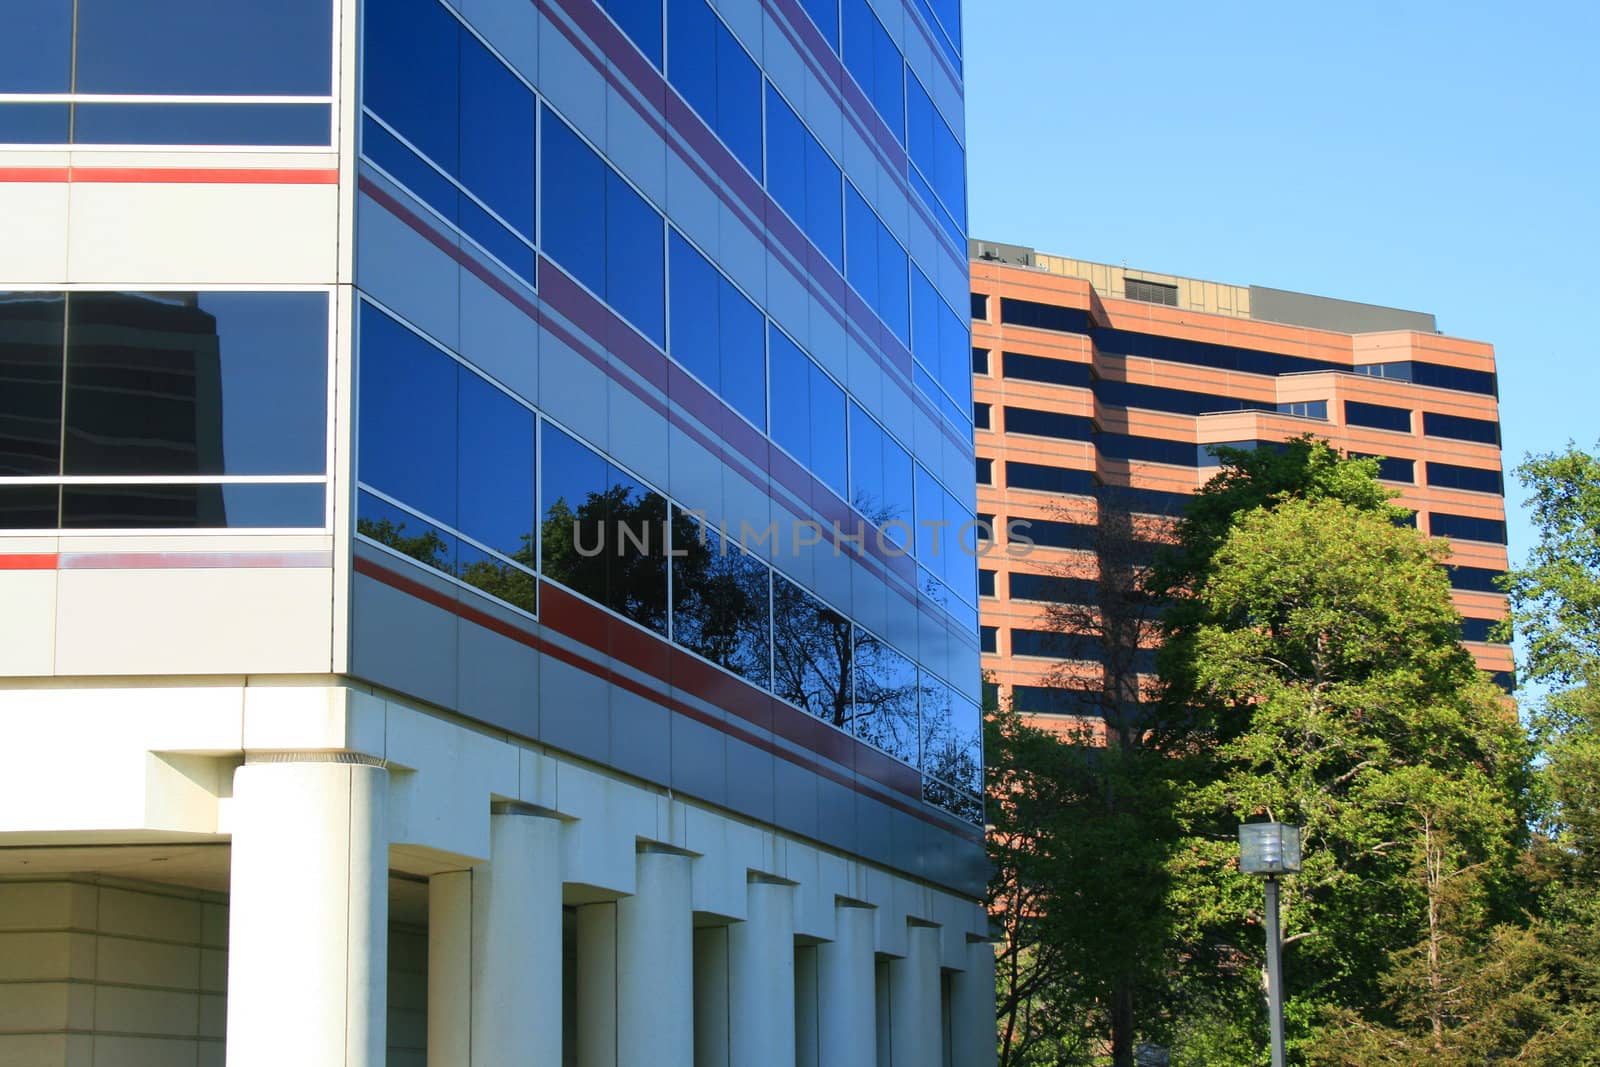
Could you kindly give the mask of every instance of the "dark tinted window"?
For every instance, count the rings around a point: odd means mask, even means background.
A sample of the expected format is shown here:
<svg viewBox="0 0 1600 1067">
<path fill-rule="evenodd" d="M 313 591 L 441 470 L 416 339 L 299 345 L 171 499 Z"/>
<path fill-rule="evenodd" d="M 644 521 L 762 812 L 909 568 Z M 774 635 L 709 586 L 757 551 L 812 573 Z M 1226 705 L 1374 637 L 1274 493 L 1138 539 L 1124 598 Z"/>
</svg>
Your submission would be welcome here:
<svg viewBox="0 0 1600 1067">
<path fill-rule="evenodd" d="M 1044 574 L 1013 572 L 1010 577 L 1010 593 L 1012 598 L 1052 603 L 1091 605 L 1097 602 L 1097 584 L 1092 580 Z"/>
<path fill-rule="evenodd" d="M 1462 620 L 1462 640 L 1472 642 L 1487 642 L 1491 640 L 1491 635 L 1499 620 L 1489 619 L 1468 617 Z"/>
<path fill-rule="evenodd" d="M 852 699 L 850 669 L 842 653 L 855 647 L 850 621 L 780 576 L 774 575 L 773 605 L 774 663 L 773 692 L 779 697 L 840 728 L 850 730 Z"/>
<path fill-rule="evenodd" d="M 1411 410 L 1407 409 L 1346 400 L 1344 404 L 1345 412 L 1345 422 L 1350 425 L 1407 433 L 1411 431 Z"/>
<path fill-rule="evenodd" d="M 69 142 L 70 127 L 69 104 L 54 104 L 0 103 L 0 144 L 60 144 Z"/>
<path fill-rule="evenodd" d="M 1008 461 L 1005 465 L 1006 484 L 1008 488 L 1064 494 L 1083 495 L 1093 495 L 1095 488 L 1092 472 L 1062 468 L 1047 465 Z"/>
<path fill-rule="evenodd" d="M 1001 321 L 1006 324 L 1063 332 L 1089 333 L 1088 315 L 1086 311 L 1006 297 L 1001 300 Z"/>
<path fill-rule="evenodd" d="M 1425 469 L 1427 483 L 1432 486 L 1503 495 L 1504 490 L 1502 474 L 1499 469 L 1486 469 L 1435 462 L 1426 462 Z"/>
<path fill-rule="evenodd" d="M 604 460 L 598 453 L 546 422 L 541 441 L 542 528 L 541 535 L 541 569 L 546 576 L 661 634 L 667 630 L 667 512 L 665 499 Z"/>
<path fill-rule="evenodd" d="M 1350 452 L 1351 458 L 1377 459 L 1380 479 L 1410 483 L 1415 483 L 1415 461 L 1411 459 L 1374 456 L 1362 453 Z"/>
<path fill-rule="evenodd" d="M 1258 401 L 1213 394 L 1120 381 L 1102 379 L 1095 382 L 1093 387 L 1096 399 L 1105 404 L 1132 407 L 1194 415 L 1215 412 L 1243 410 L 1283 410 L 1286 406 L 1267 401 Z M 1288 412 L 1305 415 L 1311 410 L 1308 405 L 1300 405 L 1300 412 Z"/>
<path fill-rule="evenodd" d="M 1037 545 L 1050 548 L 1092 550 L 1095 544 L 1095 526 L 1052 520 L 1034 519 L 1028 520 L 1012 519 L 1008 525 L 1018 533 L 1029 538 Z M 1015 536 L 1008 539 L 1015 541 Z"/>
<path fill-rule="evenodd" d="M 1499 445 L 1499 430 L 1497 422 L 1431 412 L 1423 412 L 1424 434 L 1428 436 L 1454 439 L 1495 445 Z"/>
<path fill-rule="evenodd" d="M 986 458 L 977 458 L 976 465 L 977 482 L 981 485 L 993 485 L 993 460 Z"/>
<path fill-rule="evenodd" d="M 74 106 L 73 142 L 81 144 L 244 145 L 320 146 L 330 143 L 330 106 L 323 104 L 299 105 L 273 104 L 117 104 L 80 102 Z"/>
<path fill-rule="evenodd" d="M 671 561 L 673 600 L 673 640 L 763 688 L 769 687 L 771 667 L 770 571 L 766 565 L 743 552 L 734 539 L 725 539 L 720 533 L 673 508 L 673 557 Z"/>
<path fill-rule="evenodd" d="M 1152 462 L 1193 467 L 1199 465 L 1203 458 L 1209 459 L 1209 466 L 1217 462 L 1204 445 L 1198 447 L 1192 443 L 1111 433 L 1101 433 L 1096 436 L 1096 446 L 1102 456 L 1118 460 Z"/>
<path fill-rule="evenodd" d="M 1040 686 L 1012 685 L 1013 706 L 1016 711 L 1027 714 L 1072 714 L 1080 710 L 1079 698 L 1073 690 Z"/>
<path fill-rule="evenodd" d="M 69 346 L 66 362 L 66 421 L 64 473 L 79 475 L 320 474 L 326 471 L 327 296 L 316 293 L 73 293 L 68 301 Z"/>
<path fill-rule="evenodd" d="M 1470 370 L 1422 362 L 1402 361 L 1389 363 L 1357 365 L 1353 369 L 1356 374 L 1413 382 L 1422 385 L 1493 396 L 1497 395 L 1496 377 L 1494 372 Z"/>
<path fill-rule="evenodd" d="M 996 596 L 996 571 L 981 569 L 978 572 L 978 590 L 980 596 Z"/>
<path fill-rule="evenodd" d="M 1139 356 L 1263 375 L 1278 375 L 1308 371 L 1350 371 L 1350 366 L 1328 361 L 1281 355 L 1265 351 L 1199 342 L 1128 331 L 1095 328 L 1091 331 L 1097 346 L 1103 354 Z"/>
<path fill-rule="evenodd" d="M 980 631 L 980 652 L 993 654 L 997 653 L 998 637 L 998 628 L 993 626 L 981 626 Z"/>
<path fill-rule="evenodd" d="M 1089 365 L 1060 359 L 1005 352 L 1002 358 L 1002 376 L 1008 379 L 1087 388 L 1091 385 L 1092 378 Z"/>
<path fill-rule="evenodd" d="M 1505 576 L 1505 571 L 1496 569 L 1461 566 L 1447 566 L 1452 588 L 1468 591 L 1491 593 L 1500 593 L 1504 592 L 1496 582 Z"/>
<path fill-rule="evenodd" d="M 1128 512 L 1162 516 L 1175 516 L 1180 515 L 1191 498 L 1190 493 L 1146 489 L 1121 486 L 1098 486 L 1095 494 L 1102 507 Z"/>
<path fill-rule="evenodd" d="M 988 294 L 970 293 L 970 316 L 975 320 L 988 320 Z"/>
<path fill-rule="evenodd" d="M 668 31 L 669 81 L 753 174 L 761 175 L 761 76 L 757 67 L 705 0 L 668 0 Z"/>
<path fill-rule="evenodd" d="M 691 245 L 673 230 L 670 245 L 672 281 L 670 296 L 672 309 L 670 354 L 717 394 L 762 429 L 766 428 L 766 359 L 763 336 L 765 320 L 760 311 Z"/>
<path fill-rule="evenodd" d="M 905 132 L 903 62 L 891 36 L 875 16 L 867 0 L 842 0 L 842 50 L 846 67 L 895 137 L 903 141 Z"/>
<path fill-rule="evenodd" d="M 770 83 L 767 87 L 767 159 L 766 178 L 767 188 L 775 200 L 837 269 L 843 269 L 843 190 L 840 170 Z"/>
<path fill-rule="evenodd" d="M 1004 410 L 1004 424 L 1006 432 L 1044 436 L 1067 440 L 1090 440 L 1093 432 L 1093 425 L 1089 417 L 1029 408 L 1006 406 Z"/>
<path fill-rule="evenodd" d="M 71 87 L 73 0 L 27 0 L 27 2 L 9 5 L 5 14 L 6 30 L 0 37 L 0 93 L 66 93 Z"/>
<path fill-rule="evenodd" d="M 59 475 L 60 455 L 63 351 L 66 302 L 61 293 L 0 293 L 0 476 Z M 54 526 L 55 507 L 52 500 L 48 525 Z M 33 506 L 13 502 L 8 506 L 26 510 Z"/>
<path fill-rule="evenodd" d="M 601 5 L 612 17 L 627 35 L 658 68 L 662 66 L 662 6 L 659 0 L 602 0 Z"/>
<path fill-rule="evenodd" d="M 989 374 L 989 351 L 984 349 L 972 348 L 972 369 L 975 374 Z"/>
<path fill-rule="evenodd" d="M 991 407 L 988 403 L 974 403 L 973 408 L 973 422 L 976 429 L 990 429 Z"/>
<path fill-rule="evenodd" d="M 62 488 L 62 527 L 74 529 L 107 528 L 147 528 L 198 529 L 215 528 L 322 528 L 325 524 L 325 489 L 319 484 L 135 485 L 95 485 L 73 484 Z"/>
<path fill-rule="evenodd" d="M 56 485 L 0 485 L 0 530 L 33 530 L 58 528 L 59 523 L 59 501 L 60 487 Z"/>
<path fill-rule="evenodd" d="M 83 93 L 154 94 L 322 95 L 331 92 L 332 17 L 330 0 L 277 0 L 270 4 L 219 3 L 214 0 L 77 0 L 77 31 L 76 91 Z"/>
<path fill-rule="evenodd" d="M 1276 408 L 1278 412 L 1304 418 L 1326 420 L 1328 416 L 1327 400 L 1313 400 L 1311 401 L 1285 402 L 1277 404 Z"/>
<path fill-rule="evenodd" d="M 1433 536 L 1500 544 L 1507 542 L 1505 521 L 1444 513 L 1433 512 L 1430 517 L 1430 531 Z"/>
<path fill-rule="evenodd" d="M 1063 634 L 1052 631 L 1013 628 L 1010 633 L 1011 649 L 1012 655 L 1060 659 L 1068 656 L 1068 642 Z"/>
<path fill-rule="evenodd" d="M 851 732 L 859 738 L 913 765 L 917 764 L 919 741 L 918 718 L 918 672 L 914 662 L 868 631 L 857 627 L 854 631 L 853 699 L 848 711 Z"/>
</svg>

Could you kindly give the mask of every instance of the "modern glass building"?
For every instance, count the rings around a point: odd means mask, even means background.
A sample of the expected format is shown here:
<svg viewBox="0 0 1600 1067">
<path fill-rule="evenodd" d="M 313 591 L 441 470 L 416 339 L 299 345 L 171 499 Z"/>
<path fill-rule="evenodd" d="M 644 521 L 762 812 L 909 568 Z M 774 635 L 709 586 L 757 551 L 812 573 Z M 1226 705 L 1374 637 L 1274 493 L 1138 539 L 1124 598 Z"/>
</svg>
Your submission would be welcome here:
<svg viewBox="0 0 1600 1067">
<path fill-rule="evenodd" d="M 958 0 L 38 0 L 6 13 L 0 44 L 0 848 L 1 1060 L 142 1062 L 152 1056 L 267 1063 L 974 1064 L 993 1056 L 992 957 L 986 938 L 961 38 Z"/>
<path fill-rule="evenodd" d="M 1495 582 L 1508 568 L 1495 356 L 1491 345 L 1441 334 L 1433 315 L 1257 286 L 1240 286 L 1064 258 L 1017 246 L 974 241 L 971 303 L 980 508 L 1000 532 L 995 550 L 979 562 L 984 666 L 1004 697 L 1040 724 L 1069 731 L 1096 721 L 1153 673 L 1154 616 L 1128 612 L 1070 633 L 1080 613 L 1101 604 L 1106 583 L 1126 583 L 1166 536 L 1189 496 L 1218 472 L 1215 448 L 1266 449 L 1307 433 L 1352 454 L 1380 457 L 1380 476 L 1423 532 L 1451 541 L 1449 572 L 1465 645 L 1506 690 L 1513 688 L 1511 648 L 1489 640 L 1508 603 Z M 1013 544 L 1008 531 L 1017 519 L 1030 545 Z"/>
</svg>

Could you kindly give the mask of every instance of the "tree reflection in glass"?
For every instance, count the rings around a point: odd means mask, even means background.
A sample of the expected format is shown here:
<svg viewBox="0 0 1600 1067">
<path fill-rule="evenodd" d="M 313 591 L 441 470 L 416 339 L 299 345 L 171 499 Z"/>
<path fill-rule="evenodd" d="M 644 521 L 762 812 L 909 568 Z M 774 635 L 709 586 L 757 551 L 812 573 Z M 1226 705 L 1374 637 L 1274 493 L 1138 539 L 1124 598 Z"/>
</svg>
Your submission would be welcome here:
<svg viewBox="0 0 1600 1067">
<path fill-rule="evenodd" d="M 855 651 L 852 625 L 850 621 L 775 573 L 773 579 L 774 676 L 772 689 L 777 696 L 842 729 L 850 730 L 852 661 Z"/>
<path fill-rule="evenodd" d="M 919 742 L 918 719 L 918 672 L 914 663 L 868 631 L 856 628 L 854 647 L 855 684 L 850 713 L 850 729 L 854 735 L 913 765 L 917 765 Z"/>
<path fill-rule="evenodd" d="M 673 507 L 672 545 L 673 637 L 678 644 L 734 672 L 764 689 L 769 687 L 771 671 L 770 568 L 745 552 L 731 539 Z"/>
<path fill-rule="evenodd" d="M 667 633 L 668 596 L 666 527 L 667 505 L 665 498 L 643 486 L 574 438 L 546 423 L 543 435 L 543 491 L 545 503 L 542 524 L 541 570 L 547 577 L 661 634 Z"/>
</svg>

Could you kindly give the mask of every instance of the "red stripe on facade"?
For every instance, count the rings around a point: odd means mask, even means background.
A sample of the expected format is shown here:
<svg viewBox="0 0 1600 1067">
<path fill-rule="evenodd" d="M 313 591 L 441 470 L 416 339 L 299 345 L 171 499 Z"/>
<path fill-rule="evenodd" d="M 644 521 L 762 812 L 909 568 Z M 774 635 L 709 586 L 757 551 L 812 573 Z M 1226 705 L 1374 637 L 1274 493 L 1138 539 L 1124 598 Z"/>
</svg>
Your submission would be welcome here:
<svg viewBox="0 0 1600 1067">
<path fill-rule="evenodd" d="M 0 571 L 39 570 L 57 570 L 58 555 L 54 553 L 34 553 L 32 554 L 0 554 Z"/>
<path fill-rule="evenodd" d="M 266 168 L 75 167 L 24 167 L 0 168 L 0 182 L 174 184 L 332 185 L 338 182 L 338 169 Z"/>
<path fill-rule="evenodd" d="M 674 686 L 766 730 L 769 715 L 771 732 L 811 749 L 877 783 L 920 802 L 921 784 L 919 773 L 752 686 L 718 670 L 656 637 L 616 618 L 542 579 L 539 586 L 542 624 L 603 655 L 616 658 L 668 686 Z M 534 631 L 518 626 L 360 556 L 352 561 L 356 572 L 642 697 L 946 831 L 981 843 L 981 831 L 953 825 L 916 806 L 864 787 L 849 774 L 795 752 L 734 722 L 729 722 L 549 640 Z"/>
</svg>

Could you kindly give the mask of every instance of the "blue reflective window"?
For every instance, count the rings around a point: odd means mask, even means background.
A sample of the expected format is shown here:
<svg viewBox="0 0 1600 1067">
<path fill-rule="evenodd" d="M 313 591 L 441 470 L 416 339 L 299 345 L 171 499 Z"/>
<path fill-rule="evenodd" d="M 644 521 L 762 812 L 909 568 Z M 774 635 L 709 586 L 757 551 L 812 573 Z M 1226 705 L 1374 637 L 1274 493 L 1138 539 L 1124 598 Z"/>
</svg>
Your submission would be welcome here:
<svg viewBox="0 0 1600 1067">
<path fill-rule="evenodd" d="M 763 562 L 743 552 L 737 542 L 673 507 L 672 610 L 673 641 L 730 670 L 756 685 L 767 689 L 771 676 L 771 572 Z"/>
<path fill-rule="evenodd" d="M 829 44 L 837 51 L 839 46 L 839 21 L 838 0 L 801 0 L 801 5 L 805 10 Z"/>
<path fill-rule="evenodd" d="M 916 78 L 907 73 L 907 146 L 909 158 L 935 193 L 939 203 L 929 205 L 937 214 L 941 205 L 959 227 L 965 225 L 965 156 L 962 147 L 926 92 Z"/>
<path fill-rule="evenodd" d="M 763 334 L 765 319 L 759 310 L 674 230 L 670 242 L 672 329 L 669 352 L 705 384 L 759 427 L 766 427 L 766 363 Z"/>
<path fill-rule="evenodd" d="M 606 248 L 605 233 L 607 169 L 602 160 L 562 120 L 547 110 L 541 128 L 541 239 L 544 252 L 594 292 L 604 295 L 606 278 Z"/>
<path fill-rule="evenodd" d="M 73 142 L 81 144 L 223 145 L 322 146 L 331 143 L 330 105 L 230 104 L 81 103 L 74 104 Z"/>
<path fill-rule="evenodd" d="M 219 3 L 214 0 L 78 0 L 76 26 L 76 91 L 84 93 L 325 95 L 331 92 L 332 22 L 331 0 L 274 0 L 272 4 Z"/>
<path fill-rule="evenodd" d="M 913 520 L 913 466 L 909 454 L 857 405 L 852 402 L 849 407 L 851 503 L 866 518 L 880 528 L 891 522 L 909 526 Z M 888 528 L 888 538 L 909 549 L 908 528 L 897 525 Z"/>
<path fill-rule="evenodd" d="M 536 566 L 535 541 L 535 420 L 532 412 L 470 370 L 459 365 L 457 390 L 459 439 L 457 486 L 457 529 L 484 545 L 530 567 Z"/>
<path fill-rule="evenodd" d="M 853 701 L 848 714 L 851 732 L 857 737 L 907 763 L 916 765 L 919 748 L 918 701 L 918 672 L 914 662 L 868 631 L 856 627 L 853 655 L 854 679 Z"/>
<path fill-rule="evenodd" d="M 953 414 L 956 422 L 970 421 L 967 414 L 971 406 L 970 334 L 968 325 L 951 310 L 920 270 L 913 269 L 911 273 L 911 345 L 914 356 L 936 380 L 943 394 L 930 396 Z"/>
<path fill-rule="evenodd" d="M 461 196 L 454 184 L 371 117 L 364 115 L 362 127 L 362 151 L 364 155 L 430 205 L 447 221 L 454 223 L 459 219 L 458 202 Z"/>
<path fill-rule="evenodd" d="M 73 0 L 29 0 L 25 3 L 10 5 L 5 15 L 5 32 L 0 35 L 0 92 L 11 93 L 36 92 L 51 93 L 69 92 L 71 85 Z"/>
<path fill-rule="evenodd" d="M 322 474 L 326 472 L 328 299 L 321 293 L 207 293 L 75 293 L 68 296 L 64 454 L 62 473 L 72 475 Z"/>
<path fill-rule="evenodd" d="M 845 394 L 840 387 L 776 327 L 769 327 L 771 382 L 771 435 L 775 441 L 842 497 L 847 495 L 848 475 Z"/>
<path fill-rule="evenodd" d="M 757 67 L 705 0 L 668 0 L 669 80 L 754 175 L 761 175 L 761 76 Z"/>
<path fill-rule="evenodd" d="M 531 241 L 534 235 L 535 137 L 535 98 L 531 90 L 469 33 L 460 32 L 460 180 L 503 219 Z"/>
<path fill-rule="evenodd" d="M 458 173 L 460 133 L 460 23 L 436 0 L 367 0 L 365 25 L 363 102 L 415 146 L 452 174 Z"/>
<path fill-rule="evenodd" d="M 359 397 L 358 438 L 360 480 L 447 525 L 456 525 L 458 492 L 457 363 L 385 313 L 363 303 L 360 315 Z"/>
<path fill-rule="evenodd" d="M 770 83 L 767 89 L 767 187 L 773 197 L 836 268 L 843 270 L 843 194 L 841 171 Z"/>
<path fill-rule="evenodd" d="M 845 191 L 846 275 L 849 282 L 869 305 L 876 308 L 879 302 L 879 274 L 877 258 L 879 249 L 878 230 L 881 225 L 870 207 L 852 184 L 847 182 Z"/>
<path fill-rule="evenodd" d="M 604 246 L 606 255 L 604 297 L 611 306 L 661 348 L 665 349 L 665 235 L 661 216 L 615 172 L 607 168 L 605 184 Z"/>
<path fill-rule="evenodd" d="M 903 60 L 889 33 L 878 20 L 866 0 L 842 0 L 842 43 L 845 65 L 896 138 L 903 140 L 905 134 Z"/>
<path fill-rule="evenodd" d="M 852 695 L 852 673 L 853 626 L 849 620 L 776 573 L 773 582 L 773 691 L 776 696 L 840 728 L 849 730 Z"/>
<path fill-rule="evenodd" d="M 978 705 L 962 697 L 951 687 L 923 672 L 920 715 L 921 725 L 921 764 L 923 772 L 974 796 L 982 792 L 982 716 Z"/>
<path fill-rule="evenodd" d="M 445 528 L 381 499 L 366 491 L 360 491 L 357 500 L 357 532 L 362 535 L 432 568 L 448 574 L 454 574 L 459 551 L 459 540 Z"/>
<path fill-rule="evenodd" d="M 54 104 L 0 103 L 0 144 L 63 144 L 68 142 L 70 132 L 69 105 L 65 103 Z"/>
<path fill-rule="evenodd" d="M 662 68 L 662 44 L 663 34 L 661 5 L 660 0 L 602 0 L 601 5 L 657 68 Z"/>
</svg>

